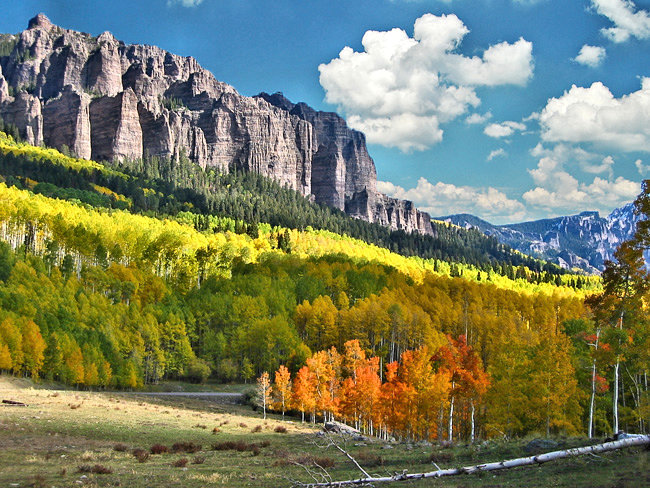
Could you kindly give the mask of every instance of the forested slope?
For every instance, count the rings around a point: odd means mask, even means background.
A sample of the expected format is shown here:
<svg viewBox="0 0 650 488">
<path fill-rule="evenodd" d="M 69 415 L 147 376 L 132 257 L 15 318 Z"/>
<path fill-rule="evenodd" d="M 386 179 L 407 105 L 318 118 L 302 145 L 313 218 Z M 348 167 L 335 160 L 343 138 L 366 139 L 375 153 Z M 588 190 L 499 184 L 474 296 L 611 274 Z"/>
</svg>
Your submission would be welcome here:
<svg viewBox="0 0 650 488">
<path fill-rule="evenodd" d="M 18 143 L 0 133 L 0 173 L 10 184 L 32 188 L 35 192 L 59 198 L 77 199 L 95 206 L 122 208 L 155 216 L 172 216 L 182 211 L 228 218 L 240 223 L 237 232 L 245 232 L 261 223 L 292 229 L 320 229 L 350 236 L 404 255 L 470 264 L 483 270 L 514 278 L 515 266 L 526 266 L 533 274 L 527 277 L 536 282 L 556 280 L 556 276 L 566 272 L 558 267 L 526 256 L 475 230 L 465 230 L 437 222 L 433 223 L 435 236 L 392 231 L 385 227 L 349 217 L 337 209 L 313 203 L 296 192 L 255 173 L 220 173 L 200 168 L 181 155 L 178 161 L 155 158 L 110 164 L 112 168 L 100 164 L 63 155 L 57 151 Z M 197 228 L 204 231 L 206 219 L 197 221 Z"/>
<path fill-rule="evenodd" d="M 77 163 L 80 174 L 96 176 L 90 187 L 58 186 L 109 198 L 98 206 L 81 194 L 55 199 L 37 193 L 43 174 L 7 175 L 6 180 L 31 190 L 0 186 L 0 370 L 53 379 L 84 387 L 136 387 L 168 378 L 250 380 L 283 364 L 295 375 L 304 365 L 316 367 L 318 357 L 334 357 L 332 347 L 343 353 L 350 341 L 357 341 L 363 354 L 374 358 L 376 374 L 400 388 L 402 384 L 414 388 L 407 407 L 416 411 L 449 410 L 452 389 L 442 389 L 444 347 L 466 343 L 485 375 L 483 392 L 471 402 L 458 395 L 456 405 L 457 436 L 468 437 L 472 410 L 477 436 L 520 435 L 541 430 L 572 433 L 584 430 L 586 396 L 590 388 L 588 339 L 593 327 L 583 300 L 590 290 L 598 290 L 598 279 L 564 274 L 549 282 L 525 267 L 512 267 L 513 280 L 496 272 L 468 265 L 400 255 L 362 241 L 323 230 L 297 230 L 200 213 L 185 201 L 165 218 L 147 217 L 145 208 L 135 213 L 137 198 L 179 202 L 131 175 L 38 148 L 19 146 L 20 151 L 39 151 L 24 157 L 38 164 L 42 158 L 48 172 L 62 171 L 61 178 Z M 436 415 L 423 423 L 405 425 L 399 418 L 389 429 L 413 437 L 436 437 L 443 425 Z M 599 431 L 607 431 L 607 400 L 598 405 Z M 343 406 L 333 402 L 317 415 L 343 415 Z M 428 378 L 418 389 L 408 382 L 415 377 Z M 343 385 L 350 372 L 340 371 L 337 381 Z M 127 190 L 135 180 L 140 198 Z M 401 360 L 399 368 L 386 369 L 386 364 Z M 123 188 L 106 184 L 122 180 Z M 634 419 L 634 409 L 625 414 Z"/>
</svg>

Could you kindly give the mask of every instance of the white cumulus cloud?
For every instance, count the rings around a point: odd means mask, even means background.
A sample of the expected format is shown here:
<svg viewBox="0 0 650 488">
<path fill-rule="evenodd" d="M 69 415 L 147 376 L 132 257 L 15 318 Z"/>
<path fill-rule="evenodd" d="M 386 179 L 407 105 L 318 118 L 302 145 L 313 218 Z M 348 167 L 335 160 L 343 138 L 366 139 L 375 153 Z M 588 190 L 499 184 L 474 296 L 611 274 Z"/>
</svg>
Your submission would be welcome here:
<svg viewBox="0 0 650 488">
<path fill-rule="evenodd" d="M 473 113 L 465 119 L 465 123 L 469 125 L 473 125 L 482 124 L 488 121 L 492 117 L 492 113 L 488 111 L 489 112 L 483 113 L 485 114 Z"/>
<path fill-rule="evenodd" d="M 487 157 L 487 161 L 491 161 L 496 158 L 499 157 L 503 157 L 507 155 L 507 153 L 503 148 L 499 148 L 492 151 L 491 151 Z"/>
<path fill-rule="evenodd" d="M 561 162 L 551 157 L 542 157 L 535 169 L 529 170 L 536 187 L 523 194 L 523 200 L 530 206 L 552 213 L 572 213 L 578 210 L 585 210 L 589 209 L 607 212 L 634 199 L 641 189 L 639 183 L 628 180 L 621 176 L 615 179 L 596 176 L 591 183 L 581 183 L 572 175 L 565 170 Z M 612 166 L 613 162 L 603 161 L 603 164 Z"/>
<path fill-rule="evenodd" d="M 593 46 L 585 44 L 582 47 L 578 55 L 573 59 L 578 63 L 586 66 L 593 67 L 597 67 L 602 64 L 606 56 L 606 52 L 605 48 L 598 46 Z"/>
<path fill-rule="evenodd" d="M 640 158 L 635 161 L 635 165 L 639 174 L 642 176 L 644 176 L 650 172 L 650 166 L 646 165 L 645 166 Z"/>
<path fill-rule="evenodd" d="M 600 82 L 595 82 L 588 88 L 574 86 L 560 97 L 549 99 L 539 118 L 542 131 L 542 139 L 546 141 L 582 143 L 587 142 L 616 149 L 625 152 L 639 151 L 650 152 L 650 126 L 648 122 L 650 115 L 650 78 L 643 78 L 641 89 L 616 99 L 607 87 Z"/>
<path fill-rule="evenodd" d="M 363 52 L 356 52 L 350 47 L 343 48 L 337 58 L 319 66 L 320 82 L 326 93 L 326 101 L 335 105 L 346 114 L 351 126 L 366 133 L 369 142 L 399 148 L 404 151 L 426 149 L 443 139 L 442 125 L 466 113 L 469 109 L 480 104 L 475 87 L 511 84 L 524 85 L 533 74 L 532 43 L 522 39 L 512 43 L 504 42 L 488 47 L 481 56 L 468 57 L 458 53 L 458 48 L 469 30 L 458 17 L 452 14 L 439 16 L 426 14 L 416 20 L 412 38 L 404 30 L 396 28 L 389 31 L 367 31 L 362 38 Z"/>
<path fill-rule="evenodd" d="M 501 221 L 518 221 L 525 215 L 525 208 L 521 202 L 508 198 L 506 194 L 492 187 L 482 188 L 477 188 L 469 186 L 461 186 L 440 182 L 433 184 L 424 178 L 420 178 L 416 187 L 407 190 L 400 186 L 395 185 L 389 182 L 378 181 L 377 187 L 382 192 L 401 199 L 411 200 L 421 209 L 428 212 L 433 216 L 440 216 L 457 213 L 471 213 L 487 219 L 497 219 Z"/>
<path fill-rule="evenodd" d="M 522 131 L 526 129 L 526 126 L 522 123 L 511 121 L 504 121 L 506 122 L 490 124 L 484 128 L 484 133 L 490 137 L 497 138 L 509 137 L 510 136 L 517 131 Z"/>
<path fill-rule="evenodd" d="M 630 0 L 592 0 L 592 4 L 598 13 L 608 18 L 614 25 L 613 27 L 601 29 L 601 33 L 614 42 L 619 43 L 627 41 L 631 36 L 641 40 L 650 38 L 650 16 L 647 10 L 638 10 L 635 4 Z"/>
<path fill-rule="evenodd" d="M 189 7 L 187 8 L 195 7 L 202 3 L 203 0 L 167 0 L 167 6 L 180 5 L 184 7 Z"/>
</svg>

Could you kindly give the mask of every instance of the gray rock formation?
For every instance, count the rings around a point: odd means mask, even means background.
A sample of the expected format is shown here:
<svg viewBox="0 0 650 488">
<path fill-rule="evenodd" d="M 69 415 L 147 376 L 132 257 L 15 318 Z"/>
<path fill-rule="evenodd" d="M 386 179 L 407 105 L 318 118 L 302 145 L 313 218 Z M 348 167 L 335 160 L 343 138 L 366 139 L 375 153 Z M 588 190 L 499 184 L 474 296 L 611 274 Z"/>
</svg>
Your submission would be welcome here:
<svg viewBox="0 0 650 488">
<path fill-rule="evenodd" d="M 28 142 L 60 148 L 66 146 L 83 158 L 99 160 L 116 160 L 154 156 L 174 158 L 184 154 L 201 167 L 215 167 L 222 171 L 237 169 L 256 172 L 274 179 L 306 196 L 313 195 L 315 201 L 336 207 L 355 217 L 410 232 L 433 233 L 429 216 L 416 210 L 411 203 L 390 198 L 377 192 L 375 166 L 367 151 L 364 135 L 347 127 L 345 121 L 336 114 L 316 111 L 304 104 L 293 104 L 279 94 L 244 98 L 232 87 L 219 81 L 193 58 L 176 56 L 155 46 L 125 45 L 106 31 L 97 37 L 54 26 L 43 13 L 29 21 L 29 28 L 15 36 L 1 35 L 0 42 L 13 47 L 9 55 L 0 57 L 0 116 L 6 121 L 15 124 Z"/>
<path fill-rule="evenodd" d="M 312 193 L 318 201 L 343 210 L 351 216 L 387 226 L 394 230 L 402 230 L 427 234 L 434 234 L 429 215 L 416 209 L 411 202 L 392 198 L 378 192 L 376 188 L 377 177 L 374 162 L 368 153 L 364 134 L 349 128 L 344 120 L 335 113 L 317 111 L 303 103 L 294 104 L 284 97 L 282 93 L 268 94 L 262 93 L 257 96 L 295 116 L 309 122 L 314 127 L 314 144 L 315 152 L 312 165 Z"/>
</svg>

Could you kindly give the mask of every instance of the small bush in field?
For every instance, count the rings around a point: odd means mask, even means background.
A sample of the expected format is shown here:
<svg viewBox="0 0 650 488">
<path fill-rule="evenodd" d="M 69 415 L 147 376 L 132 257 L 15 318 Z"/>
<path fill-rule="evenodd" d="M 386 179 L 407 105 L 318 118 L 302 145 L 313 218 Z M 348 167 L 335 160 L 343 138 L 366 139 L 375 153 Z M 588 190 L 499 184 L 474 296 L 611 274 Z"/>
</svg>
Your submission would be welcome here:
<svg viewBox="0 0 650 488">
<path fill-rule="evenodd" d="M 307 455 L 305 456 L 301 456 L 293 459 L 294 462 L 303 465 L 307 465 L 318 466 L 325 469 L 331 468 L 335 466 L 335 462 L 334 459 L 327 457 L 315 457 Z"/>
<path fill-rule="evenodd" d="M 102 465 L 97 464 L 92 466 L 90 465 L 83 465 L 78 467 L 78 472 L 83 473 L 106 474 L 111 474 L 113 471 L 109 468 Z"/>
<path fill-rule="evenodd" d="M 153 455 L 167 453 L 170 449 L 166 446 L 161 444 L 155 444 L 150 447 L 150 450 L 151 454 L 155 454 Z"/>
<path fill-rule="evenodd" d="M 258 425 L 252 429 L 251 432 L 253 433 L 257 433 L 262 431 L 263 429 L 264 428 L 260 425 Z"/>
<path fill-rule="evenodd" d="M 287 433 L 287 428 L 283 426 L 280 425 L 275 427 L 274 432 L 279 433 Z"/>
<path fill-rule="evenodd" d="M 149 452 L 143 449 L 134 449 L 132 452 L 133 456 L 135 457 L 138 462 L 142 463 L 146 462 L 149 458 L 150 454 Z"/>
<path fill-rule="evenodd" d="M 118 443 L 113 446 L 113 450 L 119 452 L 124 452 L 128 450 L 128 446 L 126 444 L 122 443 Z"/>
<path fill-rule="evenodd" d="M 204 463 L 206 459 L 205 456 L 197 456 L 192 459 L 192 464 L 202 464 Z"/>
<path fill-rule="evenodd" d="M 362 466 L 367 467 L 365 466 L 369 467 L 384 466 L 384 459 L 380 456 L 367 451 L 360 451 L 356 457 Z"/>
<path fill-rule="evenodd" d="M 450 452 L 432 452 L 429 458 L 429 462 L 434 463 L 448 463 L 454 460 L 454 454 Z"/>
<path fill-rule="evenodd" d="M 194 453 L 200 451 L 202 446 L 191 442 L 177 442 L 172 445 L 172 452 L 181 452 Z"/>
<path fill-rule="evenodd" d="M 221 431 L 218 427 L 214 427 L 212 431 L 213 434 L 219 433 Z"/>
<path fill-rule="evenodd" d="M 176 467 L 181 468 L 185 467 L 188 463 L 189 462 L 187 458 L 182 458 L 172 463 L 172 466 Z"/>
</svg>

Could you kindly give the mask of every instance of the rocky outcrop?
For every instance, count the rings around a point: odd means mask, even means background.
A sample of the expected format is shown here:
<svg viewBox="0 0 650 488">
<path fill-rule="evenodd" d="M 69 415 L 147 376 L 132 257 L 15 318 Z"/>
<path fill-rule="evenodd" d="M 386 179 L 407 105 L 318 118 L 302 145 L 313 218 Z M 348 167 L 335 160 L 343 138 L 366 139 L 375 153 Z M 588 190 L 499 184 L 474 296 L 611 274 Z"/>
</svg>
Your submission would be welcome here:
<svg viewBox="0 0 650 488">
<path fill-rule="evenodd" d="M 356 217 L 411 232 L 432 233 L 428 215 L 417 211 L 411 203 L 388 198 L 377 192 L 375 166 L 367 151 L 364 135 L 347 127 L 345 121 L 336 114 L 316 111 L 304 104 L 293 104 L 280 94 L 243 97 L 232 87 L 219 81 L 193 58 L 174 55 L 154 46 L 126 45 L 105 32 L 97 37 L 56 27 L 42 13 L 29 21 L 28 29 L 15 36 L 5 36 L 7 41 L 15 44 L 10 54 L 0 58 L 0 117 L 17 126 L 29 143 L 69 148 L 82 158 L 108 160 L 153 156 L 176 158 L 183 154 L 202 167 L 215 167 L 223 171 L 238 169 L 258 172 L 323 203 L 344 210 Z"/>
<path fill-rule="evenodd" d="M 294 104 L 280 93 L 271 94 L 262 93 L 257 96 L 277 107 L 310 123 L 314 129 L 314 143 L 315 151 L 312 164 L 312 193 L 318 201 L 343 210 L 351 216 L 372 222 L 376 222 L 396 230 L 433 234 L 430 216 L 426 213 L 417 210 L 411 202 L 392 198 L 378 192 L 376 188 L 377 175 L 374 163 L 367 150 L 364 134 L 348 127 L 345 121 L 335 113 L 317 111 L 303 103 Z"/>
</svg>

